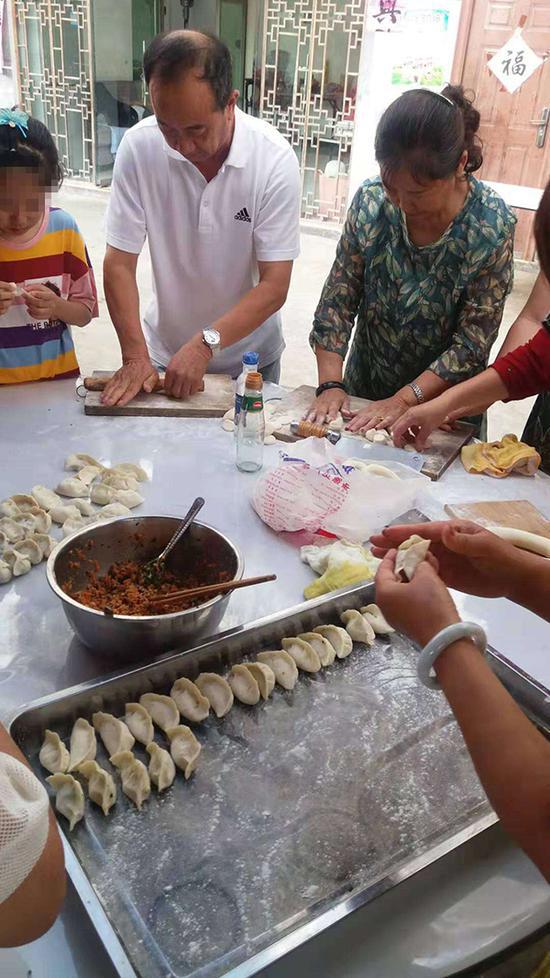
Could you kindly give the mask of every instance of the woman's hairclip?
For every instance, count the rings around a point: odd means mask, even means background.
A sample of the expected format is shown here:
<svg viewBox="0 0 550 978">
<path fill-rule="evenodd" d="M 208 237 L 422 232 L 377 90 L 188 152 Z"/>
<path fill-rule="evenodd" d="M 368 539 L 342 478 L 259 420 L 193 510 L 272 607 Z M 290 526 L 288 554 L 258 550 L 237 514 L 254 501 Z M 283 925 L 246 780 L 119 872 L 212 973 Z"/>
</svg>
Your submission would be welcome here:
<svg viewBox="0 0 550 978">
<path fill-rule="evenodd" d="M 7 125 L 11 128 L 17 128 L 25 139 L 28 135 L 28 122 L 29 118 L 28 114 L 18 109 L 1 108 L 0 111 L 0 126 Z"/>
<path fill-rule="evenodd" d="M 440 92 L 433 92 L 433 94 L 442 99 L 454 108 L 456 108 L 457 104 L 452 100 L 442 93 Z"/>
</svg>

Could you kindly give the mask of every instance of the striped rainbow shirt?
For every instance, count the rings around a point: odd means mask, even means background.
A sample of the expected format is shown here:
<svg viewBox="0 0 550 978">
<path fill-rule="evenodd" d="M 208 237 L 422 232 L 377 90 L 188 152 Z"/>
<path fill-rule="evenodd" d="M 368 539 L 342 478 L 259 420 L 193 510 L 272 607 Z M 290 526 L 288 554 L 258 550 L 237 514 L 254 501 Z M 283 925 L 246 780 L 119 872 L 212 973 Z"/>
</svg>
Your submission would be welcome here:
<svg viewBox="0 0 550 978">
<path fill-rule="evenodd" d="M 21 245 L 14 241 L 0 241 L 0 280 L 26 288 L 33 284 L 47 284 L 65 300 L 78 301 L 87 307 L 93 317 L 98 316 L 97 295 L 93 272 L 84 242 L 74 219 L 61 208 L 48 208 L 42 225 L 33 239 Z M 0 385 L 73 376 L 78 373 L 78 365 L 70 330 L 65 322 L 59 320 L 37 321 L 30 318 L 24 298 L 19 294 L 10 307 L 0 318 Z"/>
</svg>

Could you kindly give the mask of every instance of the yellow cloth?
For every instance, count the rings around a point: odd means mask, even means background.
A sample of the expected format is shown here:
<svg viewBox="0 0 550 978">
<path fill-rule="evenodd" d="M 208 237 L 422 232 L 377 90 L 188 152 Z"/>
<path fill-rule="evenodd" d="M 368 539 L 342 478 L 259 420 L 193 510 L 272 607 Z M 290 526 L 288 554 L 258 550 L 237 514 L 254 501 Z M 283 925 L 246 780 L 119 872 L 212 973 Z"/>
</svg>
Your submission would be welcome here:
<svg viewBox="0 0 550 978">
<path fill-rule="evenodd" d="M 335 567 L 328 568 L 324 574 L 305 588 L 304 593 L 306 600 L 364 581 L 373 580 L 374 574 L 371 569 L 364 563 L 352 563 L 351 561 L 342 563 Z"/>
<path fill-rule="evenodd" d="M 500 442 L 472 444 L 463 447 L 461 453 L 461 460 L 466 470 L 471 473 L 480 474 L 485 474 L 498 478 L 503 478 L 513 472 L 526 475 L 534 475 L 541 463 L 541 456 L 533 447 L 519 441 L 514 434 L 506 434 Z"/>
</svg>

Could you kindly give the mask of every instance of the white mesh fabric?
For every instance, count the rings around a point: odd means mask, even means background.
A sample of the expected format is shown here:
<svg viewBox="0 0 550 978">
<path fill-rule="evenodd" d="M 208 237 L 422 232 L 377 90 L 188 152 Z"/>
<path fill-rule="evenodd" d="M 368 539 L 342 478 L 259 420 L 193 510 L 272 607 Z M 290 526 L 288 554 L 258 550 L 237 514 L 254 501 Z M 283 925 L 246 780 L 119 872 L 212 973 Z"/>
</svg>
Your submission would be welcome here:
<svg viewBox="0 0 550 978">
<path fill-rule="evenodd" d="M 49 825 L 49 802 L 47 792 L 32 772 L 16 758 L 0 752 L 0 904 L 10 897 L 31 872 L 41 855 L 47 840 Z"/>
</svg>

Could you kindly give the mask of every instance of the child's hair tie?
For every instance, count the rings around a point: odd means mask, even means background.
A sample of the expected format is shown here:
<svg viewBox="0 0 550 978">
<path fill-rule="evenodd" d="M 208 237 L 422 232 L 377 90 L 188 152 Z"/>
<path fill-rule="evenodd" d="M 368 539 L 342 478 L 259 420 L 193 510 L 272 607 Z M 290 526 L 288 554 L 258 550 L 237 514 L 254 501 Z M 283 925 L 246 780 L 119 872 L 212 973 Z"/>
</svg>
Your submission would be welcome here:
<svg viewBox="0 0 550 978">
<path fill-rule="evenodd" d="M 28 133 L 28 122 L 29 118 L 28 114 L 18 109 L 1 108 L 0 111 L 0 126 L 7 125 L 11 128 L 17 128 L 23 137 L 27 139 Z"/>
</svg>

